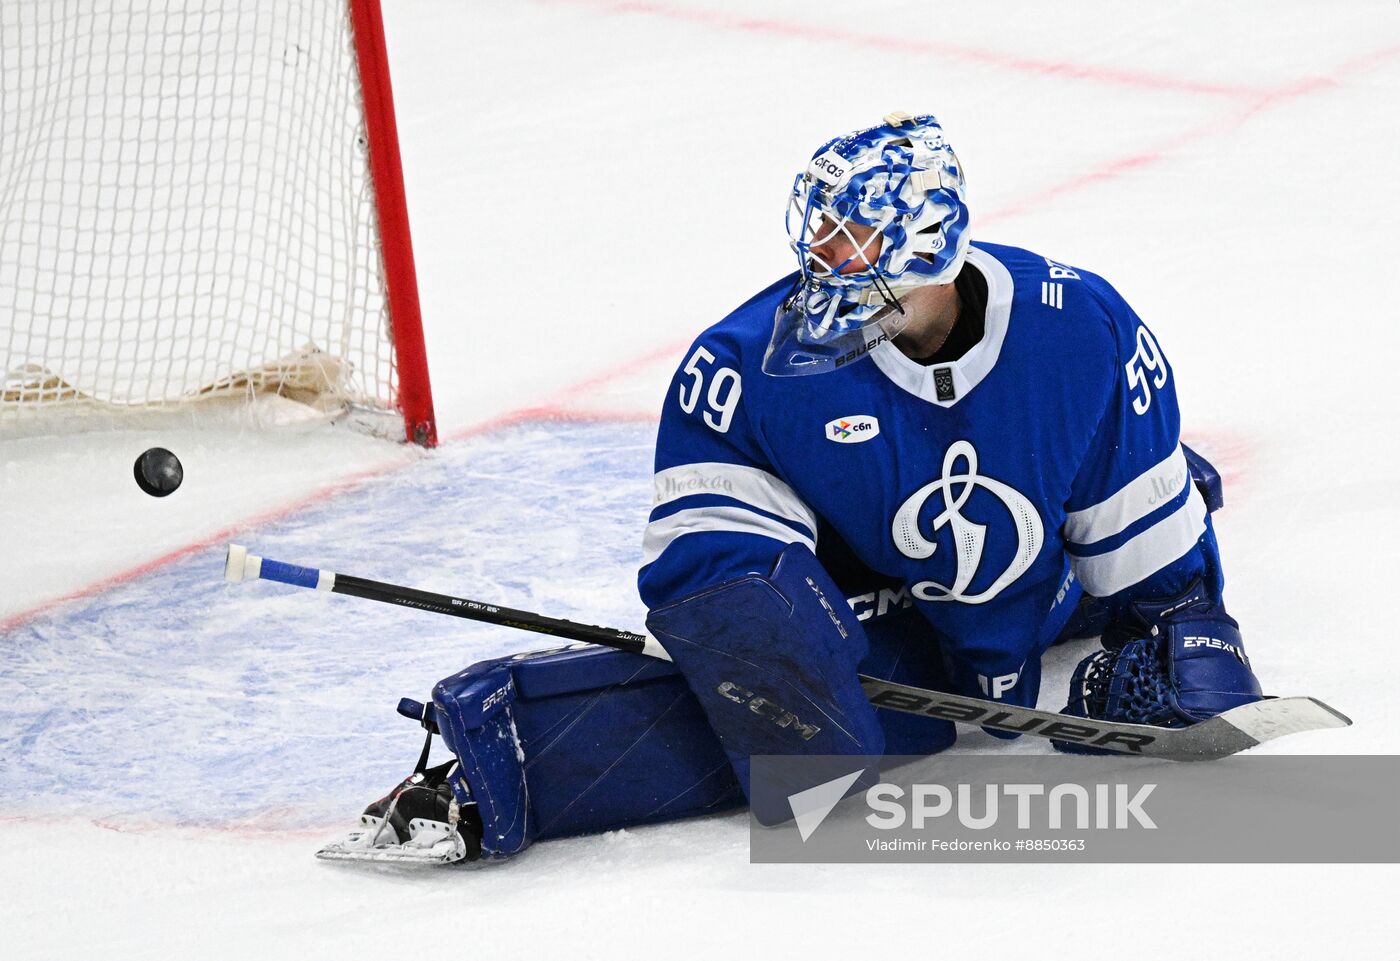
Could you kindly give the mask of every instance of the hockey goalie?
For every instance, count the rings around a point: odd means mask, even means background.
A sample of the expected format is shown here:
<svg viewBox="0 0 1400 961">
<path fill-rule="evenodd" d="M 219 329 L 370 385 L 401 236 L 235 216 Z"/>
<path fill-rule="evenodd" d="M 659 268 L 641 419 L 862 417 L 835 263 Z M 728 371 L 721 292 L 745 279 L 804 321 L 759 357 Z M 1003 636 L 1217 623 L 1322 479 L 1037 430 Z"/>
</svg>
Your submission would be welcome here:
<svg viewBox="0 0 1400 961">
<path fill-rule="evenodd" d="M 753 754 L 909 755 L 942 752 L 956 739 L 951 722 L 873 708 L 857 674 L 1024 706 L 1036 705 L 1046 649 L 1068 638 L 1102 638 L 1073 674 L 1064 715 L 1181 728 L 1262 698 L 1237 625 L 1224 606 L 1222 564 L 1209 513 L 1222 503 L 1218 473 L 1182 443 L 1173 369 L 1154 334 L 1108 282 L 1091 272 L 1023 249 L 971 239 L 962 168 L 935 117 L 891 114 L 880 124 L 824 143 L 796 177 L 788 198 L 787 227 L 799 267 L 698 336 L 676 371 L 663 404 L 655 455 L 655 492 L 638 580 L 650 630 L 672 661 L 591 646 L 480 662 L 438 683 L 429 702 L 400 704 L 451 750 L 451 761 L 419 770 L 364 813 L 359 831 L 322 852 L 325 856 L 454 861 L 510 858 L 539 840 L 680 818 L 747 804 Z M 754 809 L 760 821 L 782 820 L 784 811 Z"/>
</svg>

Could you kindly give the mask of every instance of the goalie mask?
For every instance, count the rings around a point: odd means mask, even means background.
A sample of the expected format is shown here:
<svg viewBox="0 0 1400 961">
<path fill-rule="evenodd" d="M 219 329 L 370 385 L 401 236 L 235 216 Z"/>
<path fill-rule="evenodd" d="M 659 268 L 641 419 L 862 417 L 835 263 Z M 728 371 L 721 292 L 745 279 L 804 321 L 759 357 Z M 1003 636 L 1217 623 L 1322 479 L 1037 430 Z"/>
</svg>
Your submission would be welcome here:
<svg viewBox="0 0 1400 961">
<path fill-rule="evenodd" d="M 925 284 L 950 284 L 956 277 L 966 255 L 968 218 L 961 167 L 934 116 L 887 115 L 884 123 L 828 142 L 815 152 L 806 170 L 796 177 L 788 199 L 787 222 L 790 244 L 799 259 L 800 273 L 795 287 L 779 308 L 762 369 L 777 376 L 823 373 L 865 355 L 872 346 L 901 332 L 905 322 L 900 293 Z M 832 247 L 851 252 L 844 260 L 833 264 L 822 256 Z"/>
</svg>

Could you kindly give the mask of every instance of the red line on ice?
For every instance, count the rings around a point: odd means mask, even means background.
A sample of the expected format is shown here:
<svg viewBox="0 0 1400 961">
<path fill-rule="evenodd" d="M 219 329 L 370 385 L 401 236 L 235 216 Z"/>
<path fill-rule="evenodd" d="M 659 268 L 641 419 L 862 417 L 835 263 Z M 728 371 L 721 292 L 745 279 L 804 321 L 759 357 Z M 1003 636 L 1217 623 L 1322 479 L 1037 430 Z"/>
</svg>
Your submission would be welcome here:
<svg viewBox="0 0 1400 961">
<path fill-rule="evenodd" d="M 26 827 L 41 824 L 49 825 L 58 831 L 67 826 L 90 826 L 99 830 L 136 835 L 159 833 L 172 839 L 188 838 L 235 837 L 241 840 L 259 840 L 272 841 L 324 839 L 329 829 L 313 827 L 283 828 L 266 827 L 259 823 L 239 822 L 226 824 L 206 823 L 183 825 L 153 819 L 88 817 L 69 814 L 52 815 L 0 814 L 0 831 L 9 826 Z M 295 807 L 266 812 L 263 816 L 269 824 L 288 812 L 299 813 Z"/>
<path fill-rule="evenodd" d="M 91 597 L 137 579 L 193 554 L 228 542 L 241 533 L 279 521 L 301 510 L 356 488 L 367 482 L 417 462 L 418 456 L 398 456 L 384 463 L 322 486 L 289 503 L 233 523 L 204 538 L 70 592 L 9 616 L 0 621 L 0 636 L 62 605 Z M 450 433 L 444 441 L 457 442 L 511 426 L 532 421 L 555 421 L 581 423 L 612 422 L 655 422 L 656 414 L 622 410 L 589 409 L 568 405 L 571 398 L 582 398 L 597 387 L 641 370 L 680 351 L 685 345 L 670 344 L 626 361 L 611 369 L 562 390 L 547 403 L 517 409 Z"/>
<path fill-rule="evenodd" d="M 450 441 L 457 441 L 491 430 L 531 420 L 595 421 L 600 420 L 655 420 L 654 416 L 628 411 L 605 412 L 600 409 L 584 410 L 579 406 L 601 387 L 646 370 L 657 363 L 677 357 L 691 341 L 688 339 L 671 343 L 625 360 L 599 373 L 560 390 L 538 405 L 533 405 L 509 412 L 482 424 L 452 432 L 446 437 Z"/>
<path fill-rule="evenodd" d="M 1115 158 L 1097 167 L 1037 190 L 1023 198 L 993 209 L 977 218 L 979 224 L 993 223 L 1019 215 L 1064 195 L 1154 164 L 1181 150 L 1190 148 L 1203 139 L 1236 129 L 1254 116 L 1313 93 L 1336 87 L 1342 79 L 1400 56 L 1400 45 L 1393 45 L 1360 55 L 1331 68 L 1326 76 L 1300 79 L 1257 94 L 1223 114 L 1203 121 L 1182 132 L 1173 133 L 1152 147 Z"/>
<path fill-rule="evenodd" d="M 1046 201 L 1162 160 L 1188 138 L 1204 136 L 1239 126 L 1250 117 L 1306 95 L 1337 85 L 1340 80 L 1400 56 L 1400 45 L 1392 45 L 1356 56 L 1332 69 L 1325 77 L 1304 78 L 1267 91 L 1239 88 L 1199 91 L 1248 95 L 1247 101 L 1238 109 L 1194 127 L 1185 135 L 1177 135 L 1155 148 L 1130 154 L 1044 189 L 1024 201 L 1004 206 L 978 218 L 983 224 L 1007 218 Z M 174 561 L 220 543 L 245 530 L 267 524 L 410 463 L 401 458 L 321 488 L 285 506 L 230 525 L 211 536 L 1 620 L 1 635 L 60 605 L 95 595 L 158 569 Z M 448 441 L 458 441 L 503 427 L 535 419 L 590 421 L 613 419 L 654 420 L 650 416 L 566 407 L 603 385 L 639 371 L 684 349 L 684 342 L 656 348 L 562 390 L 544 404 L 515 410 L 450 434 Z M 860 40 L 859 35 L 832 32 L 819 28 L 694 11 L 629 0 L 599 3 L 595 0 L 568 0 L 615 11 L 661 14 L 741 29 L 765 30 L 781 26 L 821 34 L 820 39 Z M 1120 74 L 1119 83 L 1136 76 L 1135 85 L 1156 84 L 1148 75 L 1133 75 L 1087 67 L 1073 75 L 1105 79 L 1111 74 Z M 1058 65 L 1026 61 L 1040 72 L 1060 72 Z M 903 42 L 865 37 L 864 41 L 894 44 Z M 1008 66 L 1019 58 L 1002 57 Z"/>
<path fill-rule="evenodd" d="M 998 51 L 916 38 L 862 33 L 811 23 L 752 17 L 637 0 L 544 0 L 599 10 L 606 13 L 646 15 L 727 30 L 833 43 L 894 53 L 930 55 L 1037 75 L 1089 81 L 1120 86 L 1232 97 L 1256 96 L 1266 92 L 1260 88 L 1193 80 L 1182 77 L 1087 64 L 1039 59 L 1002 53 Z"/>
<path fill-rule="evenodd" d="M 361 471 L 320 487 L 293 502 L 252 516 L 221 529 L 210 536 L 119 572 L 96 582 L 12 615 L 0 622 L 0 635 L 12 630 L 28 621 L 61 605 L 92 596 L 143 576 L 182 558 L 229 540 L 240 532 L 274 522 L 308 506 L 356 487 L 369 480 L 391 472 L 418 459 L 399 456 L 379 466 Z"/>
</svg>

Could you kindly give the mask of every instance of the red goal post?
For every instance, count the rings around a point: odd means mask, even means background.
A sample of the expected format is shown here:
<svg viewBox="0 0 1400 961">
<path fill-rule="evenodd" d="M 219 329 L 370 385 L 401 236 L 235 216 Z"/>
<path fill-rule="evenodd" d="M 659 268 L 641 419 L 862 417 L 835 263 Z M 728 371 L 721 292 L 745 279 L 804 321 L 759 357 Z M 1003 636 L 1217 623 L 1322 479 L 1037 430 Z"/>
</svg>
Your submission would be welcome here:
<svg viewBox="0 0 1400 961">
<path fill-rule="evenodd" d="M 435 446 L 437 440 L 417 284 L 386 46 L 379 0 L 350 0 L 354 35 L 360 69 L 372 181 L 377 199 L 382 254 L 398 369 L 398 405 L 403 414 L 407 440 L 429 447 Z"/>
<path fill-rule="evenodd" d="M 93 6 L 33 0 L 0 3 L 0 436 L 29 424 L 138 411 L 200 409 L 201 405 L 277 399 L 431 447 L 437 439 L 379 0 L 113 0 Z"/>
</svg>

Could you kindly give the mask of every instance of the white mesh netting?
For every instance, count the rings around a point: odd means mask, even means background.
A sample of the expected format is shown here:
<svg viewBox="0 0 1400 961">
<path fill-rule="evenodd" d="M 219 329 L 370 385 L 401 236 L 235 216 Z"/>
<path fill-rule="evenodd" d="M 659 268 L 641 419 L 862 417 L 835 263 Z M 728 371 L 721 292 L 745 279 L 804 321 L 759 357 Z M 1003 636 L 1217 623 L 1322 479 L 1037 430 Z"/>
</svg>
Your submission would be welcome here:
<svg viewBox="0 0 1400 961">
<path fill-rule="evenodd" d="M 347 0 L 5 0 L 0 5 L 0 375 L 0 429 L 31 411 L 71 404 L 129 407 L 178 404 L 210 394 L 304 393 L 371 407 L 391 407 L 395 393 L 393 360 Z"/>
</svg>

